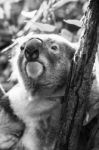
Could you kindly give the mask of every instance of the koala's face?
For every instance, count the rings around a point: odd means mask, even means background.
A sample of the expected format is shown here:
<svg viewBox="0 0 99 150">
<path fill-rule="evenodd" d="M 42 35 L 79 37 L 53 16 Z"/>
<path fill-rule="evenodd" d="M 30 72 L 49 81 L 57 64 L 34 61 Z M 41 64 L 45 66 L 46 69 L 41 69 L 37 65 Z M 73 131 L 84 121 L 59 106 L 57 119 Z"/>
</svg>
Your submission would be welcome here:
<svg viewBox="0 0 99 150">
<path fill-rule="evenodd" d="M 74 51 L 69 42 L 68 42 L 63 38 L 60 36 L 53 34 L 42 34 L 40 35 L 35 35 L 24 44 L 25 45 L 21 47 L 20 54 L 19 54 L 17 62 L 19 70 L 21 77 L 26 89 L 33 94 L 35 94 L 47 96 L 56 95 L 54 94 L 58 93 L 63 90 L 66 84 L 67 77 L 70 69 L 71 59 L 73 55 Z"/>
</svg>

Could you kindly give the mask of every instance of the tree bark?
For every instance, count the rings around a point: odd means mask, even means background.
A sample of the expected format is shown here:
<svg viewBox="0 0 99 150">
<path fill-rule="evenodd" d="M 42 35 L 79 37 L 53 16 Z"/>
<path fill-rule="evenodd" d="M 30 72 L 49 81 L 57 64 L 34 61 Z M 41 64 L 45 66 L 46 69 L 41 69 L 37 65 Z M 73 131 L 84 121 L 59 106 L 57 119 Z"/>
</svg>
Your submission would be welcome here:
<svg viewBox="0 0 99 150">
<path fill-rule="evenodd" d="M 80 132 L 82 128 L 84 118 L 86 110 L 86 104 L 88 101 L 92 83 L 92 73 L 93 65 L 95 60 L 95 56 L 97 49 L 97 32 L 99 21 L 99 0 L 90 0 L 88 8 L 85 14 L 84 21 L 84 33 L 81 39 L 80 43 L 80 47 L 76 54 L 72 62 L 71 69 L 70 73 L 68 77 L 68 82 L 65 94 L 64 101 L 62 108 L 61 117 L 61 122 L 60 127 L 59 136 L 56 142 L 55 149 L 56 150 L 78 150 L 79 148 L 79 144 Z"/>
</svg>

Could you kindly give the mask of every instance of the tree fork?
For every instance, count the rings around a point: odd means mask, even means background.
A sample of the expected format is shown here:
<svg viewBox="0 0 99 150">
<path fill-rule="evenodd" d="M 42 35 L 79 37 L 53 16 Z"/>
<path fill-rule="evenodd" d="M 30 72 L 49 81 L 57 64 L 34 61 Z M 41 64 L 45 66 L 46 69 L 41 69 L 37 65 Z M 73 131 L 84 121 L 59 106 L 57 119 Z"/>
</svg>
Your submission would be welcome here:
<svg viewBox="0 0 99 150">
<path fill-rule="evenodd" d="M 80 131 L 81 131 L 86 110 L 86 103 L 88 102 L 89 96 L 91 90 L 92 82 L 92 71 L 95 59 L 95 55 L 97 50 L 97 32 L 99 21 L 99 0 L 90 0 L 89 5 L 84 17 L 84 33 L 82 37 L 81 36 L 80 46 L 79 50 L 77 52 L 74 57 L 74 59 L 72 62 L 70 74 L 69 73 L 67 87 L 65 93 L 64 102 L 62 108 L 60 123 L 60 127 L 59 136 L 56 142 L 55 149 L 56 150 L 78 150 L 79 141 L 80 135 Z"/>
</svg>

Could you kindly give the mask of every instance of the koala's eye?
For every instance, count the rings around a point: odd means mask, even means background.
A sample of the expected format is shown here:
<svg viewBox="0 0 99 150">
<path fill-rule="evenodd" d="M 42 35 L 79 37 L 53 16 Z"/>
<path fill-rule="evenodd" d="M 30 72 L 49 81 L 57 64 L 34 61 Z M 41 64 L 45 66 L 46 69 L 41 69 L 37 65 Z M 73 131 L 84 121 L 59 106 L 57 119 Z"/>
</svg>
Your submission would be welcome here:
<svg viewBox="0 0 99 150">
<path fill-rule="evenodd" d="M 52 50 L 54 51 L 58 51 L 59 50 L 59 46 L 57 44 L 53 44 L 51 47 Z"/>
</svg>

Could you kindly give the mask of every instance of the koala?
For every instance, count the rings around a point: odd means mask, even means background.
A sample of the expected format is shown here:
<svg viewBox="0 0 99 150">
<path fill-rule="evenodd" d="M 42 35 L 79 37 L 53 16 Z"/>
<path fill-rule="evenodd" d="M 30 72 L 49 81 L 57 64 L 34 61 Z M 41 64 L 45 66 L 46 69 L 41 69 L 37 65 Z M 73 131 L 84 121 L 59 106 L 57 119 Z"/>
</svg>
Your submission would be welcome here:
<svg viewBox="0 0 99 150">
<path fill-rule="evenodd" d="M 57 136 L 58 136 L 60 116 L 61 106 L 61 100 L 64 95 L 65 90 L 72 59 L 76 49 L 74 45 L 62 37 L 58 35 L 54 34 L 33 34 L 32 36 L 26 37 L 16 49 L 16 53 L 12 61 L 12 65 L 13 71 L 12 76 L 16 77 L 18 81 L 16 85 L 1 98 L 0 103 L 0 144 L 0 150 L 53 150 Z"/>
<path fill-rule="evenodd" d="M 47 149 L 45 150 L 51 149 L 50 150 L 54 148 L 55 141 L 58 135 L 59 125 L 61 106 L 61 99 L 64 94 L 67 80 L 72 58 L 74 54 L 75 50 L 73 45 L 61 36 L 54 34 L 32 34 L 34 35 L 25 38 L 14 51 L 16 51 L 15 55 L 12 59 L 12 67 L 13 69 L 12 76 L 16 77 L 18 81 L 16 85 L 1 98 L 0 103 L 1 110 L 0 112 L 1 116 L 0 117 L 0 121 L 3 120 L 0 124 L 0 150 L 10 149 L 13 150 L 41 150 Z"/>
</svg>

